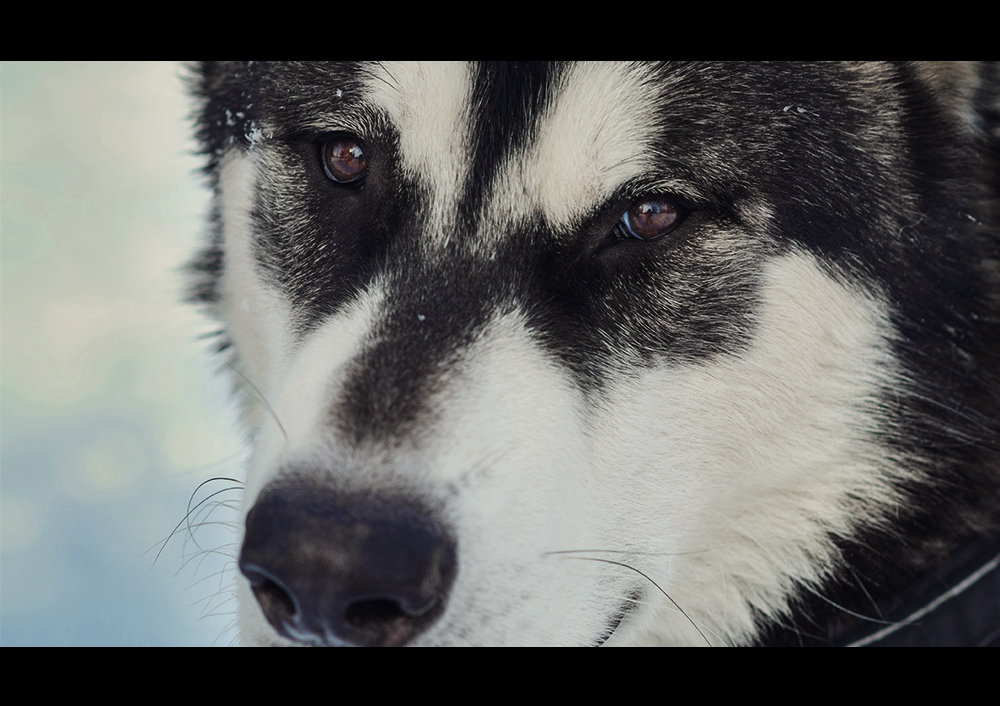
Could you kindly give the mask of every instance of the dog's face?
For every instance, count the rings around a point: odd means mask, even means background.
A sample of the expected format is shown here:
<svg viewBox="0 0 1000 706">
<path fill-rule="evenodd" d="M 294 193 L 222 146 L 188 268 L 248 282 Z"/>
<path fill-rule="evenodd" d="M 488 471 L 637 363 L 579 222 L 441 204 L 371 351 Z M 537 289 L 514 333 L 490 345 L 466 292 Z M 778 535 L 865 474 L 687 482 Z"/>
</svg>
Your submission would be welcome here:
<svg viewBox="0 0 1000 706">
<path fill-rule="evenodd" d="M 895 428 L 890 406 L 904 374 L 894 350 L 900 292 L 920 285 L 920 273 L 894 290 L 886 275 L 907 260 L 905 233 L 929 204 L 908 152 L 907 105 L 880 68 L 824 66 L 370 64 L 335 66 L 251 64 L 205 68 L 202 129 L 217 190 L 218 237 L 202 263 L 204 296 L 224 320 L 255 446 L 247 484 L 240 615 L 244 640 L 263 644 L 629 644 L 645 642 L 730 643 L 751 640 L 762 619 L 781 616 L 797 586 L 819 584 L 839 555 L 836 541 L 893 509 L 899 481 L 912 473 L 903 452 L 884 443 Z"/>
</svg>

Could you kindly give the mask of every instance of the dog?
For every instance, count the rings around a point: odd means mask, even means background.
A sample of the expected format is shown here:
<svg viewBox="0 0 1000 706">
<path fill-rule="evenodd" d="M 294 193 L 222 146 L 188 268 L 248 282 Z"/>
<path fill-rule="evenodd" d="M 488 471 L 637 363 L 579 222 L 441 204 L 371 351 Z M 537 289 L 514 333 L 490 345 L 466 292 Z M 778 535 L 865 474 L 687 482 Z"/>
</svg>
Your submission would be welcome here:
<svg viewBox="0 0 1000 706">
<path fill-rule="evenodd" d="M 998 644 L 1000 629 L 1000 319 L 997 66 L 989 63 L 683 62 L 205 62 L 192 67 L 196 130 L 214 197 L 207 240 L 191 264 L 191 297 L 220 322 L 218 353 L 231 371 L 251 444 L 239 558 L 240 640 L 248 645 L 501 646 Z"/>
</svg>

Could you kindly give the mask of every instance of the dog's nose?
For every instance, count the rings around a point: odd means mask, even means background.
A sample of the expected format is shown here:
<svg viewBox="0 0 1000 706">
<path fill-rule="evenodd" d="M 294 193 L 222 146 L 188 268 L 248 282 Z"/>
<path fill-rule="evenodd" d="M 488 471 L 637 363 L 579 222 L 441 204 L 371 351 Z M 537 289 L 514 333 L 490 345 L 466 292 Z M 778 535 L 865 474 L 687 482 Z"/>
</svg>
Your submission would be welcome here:
<svg viewBox="0 0 1000 706">
<path fill-rule="evenodd" d="M 239 563 L 267 620 L 281 635 L 306 644 L 384 646 L 403 645 L 434 622 L 443 611 L 456 568 L 456 544 L 428 512 L 409 500 L 349 496 L 311 486 L 289 485 L 266 489 L 248 514 Z"/>
</svg>

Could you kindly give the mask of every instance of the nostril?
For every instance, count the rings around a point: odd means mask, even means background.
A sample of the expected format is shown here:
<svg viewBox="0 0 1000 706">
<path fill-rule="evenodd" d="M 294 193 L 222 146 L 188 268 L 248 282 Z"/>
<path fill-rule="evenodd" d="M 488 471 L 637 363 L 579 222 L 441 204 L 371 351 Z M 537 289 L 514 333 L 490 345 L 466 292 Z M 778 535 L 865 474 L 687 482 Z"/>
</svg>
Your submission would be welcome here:
<svg viewBox="0 0 1000 706">
<path fill-rule="evenodd" d="M 290 591 L 261 568 L 248 563 L 241 560 L 239 565 L 242 573 L 247 577 L 254 595 L 268 621 L 273 625 L 291 625 L 298 612 L 295 602 Z"/>
<path fill-rule="evenodd" d="M 402 608 L 400 601 L 388 598 L 355 601 L 348 605 L 343 615 L 344 632 L 353 635 L 353 641 L 360 644 L 402 645 L 422 628 L 422 621 Z"/>
<path fill-rule="evenodd" d="M 454 541 L 426 510 L 408 499 L 354 497 L 302 485 L 274 487 L 263 493 L 249 514 L 239 564 L 267 621 L 281 634 L 293 640 L 313 644 L 402 645 L 435 622 L 443 612 L 456 567 Z"/>
<path fill-rule="evenodd" d="M 397 601 L 388 599 L 374 599 L 351 603 L 347 608 L 344 615 L 345 621 L 353 626 L 364 629 L 406 616 Z"/>
<path fill-rule="evenodd" d="M 370 633 L 380 631 L 383 625 L 398 624 L 410 624 L 415 628 L 419 628 L 423 618 L 433 610 L 439 601 L 433 598 L 419 602 L 419 598 L 410 601 L 406 596 L 396 596 L 353 600 L 347 605 L 343 614 L 344 622 L 353 627 Z"/>
</svg>

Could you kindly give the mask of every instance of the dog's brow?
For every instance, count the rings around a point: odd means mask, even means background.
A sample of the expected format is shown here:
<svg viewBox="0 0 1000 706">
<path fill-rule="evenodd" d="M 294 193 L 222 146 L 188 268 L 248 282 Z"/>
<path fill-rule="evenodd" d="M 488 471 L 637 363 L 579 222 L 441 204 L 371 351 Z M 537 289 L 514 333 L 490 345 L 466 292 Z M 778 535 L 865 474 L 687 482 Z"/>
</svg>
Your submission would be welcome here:
<svg viewBox="0 0 1000 706">
<path fill-rule="evenodd" d="M 589 63 L 574 67 L 563 76 L 548 109 L 539 124 L 537 139 L 527 154 L 522 182 L 535 201 L 536 207 L 554 224 L 566 224 L 608 197 L 625 182 L 641 174 L 649 167 L 647 154 L 648 138 L 655 121 L 649 107 L 655 104 L 654 93 L 645 71 L 638 67 L 627 68 L 603 63 Z"/>
<path fill-rule="evenodd" d="M 472 89 L 471 67 L 462 62 L 437 62 L 427 65 L 411 62 L 382 62 L 372 67 L 368 84 L 371 99 L 385 114 L 393 116 L 398 135 L 403 169 L 428 185 L 432 200 L 427 209 L 429 224 L 443 224 L 455 209 L 461 185 L 467 181 L 469 169 L 469 106 Z M 447 229 L 431 227 L 430 233 L 443 233 Z"/>
</svg>

